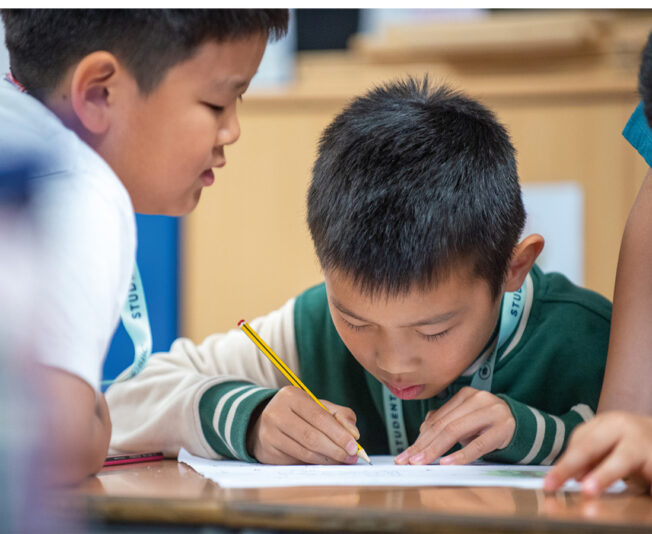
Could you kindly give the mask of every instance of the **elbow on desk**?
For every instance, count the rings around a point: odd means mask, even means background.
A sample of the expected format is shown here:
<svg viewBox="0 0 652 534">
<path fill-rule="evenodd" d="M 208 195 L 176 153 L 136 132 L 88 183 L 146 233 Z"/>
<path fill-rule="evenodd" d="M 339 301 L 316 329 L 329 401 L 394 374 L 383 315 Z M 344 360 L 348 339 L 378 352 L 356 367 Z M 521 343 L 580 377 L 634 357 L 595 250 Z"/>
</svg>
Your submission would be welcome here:
<svg viewBox="0 0 652 534">
<path fill-rule="evenodd" d="M 112 428 L 111 422 L 104 395 L 95 391 L 84 381 L 63 371 L 48 369 L 44 375 L 48 394 L 44 413 L 45 421 L 41 450 L 44 474 L 47 485 L 69 485 L 79 483 L 85 478 L 98 472 L 102 467 L 108 451 Z"/>
</svg>

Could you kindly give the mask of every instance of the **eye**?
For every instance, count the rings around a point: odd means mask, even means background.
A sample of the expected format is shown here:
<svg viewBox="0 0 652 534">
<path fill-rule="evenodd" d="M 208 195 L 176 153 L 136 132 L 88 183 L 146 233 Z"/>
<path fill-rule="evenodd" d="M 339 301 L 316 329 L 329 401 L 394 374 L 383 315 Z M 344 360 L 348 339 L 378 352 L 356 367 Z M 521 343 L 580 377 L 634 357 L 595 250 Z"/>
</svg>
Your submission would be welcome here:
<svg viewBox="0 0 652 534">
<path fill-rule="evenodd" d="M 355 325 L 348 321 L 343 317 L 341 317 L 342 320 L 345 325 L 349 328 L 355 331 L 360 331 L 366 328 L 367 328 L 368 325 Z"/>
<path fill-rule="evenodd" d="M 419 336 L 430 342 L 439 340 L 440 339 L 446 335 L 450 330 L 451 329 L 448 329 L 441 332 L 435 334 L 431 334 L 429 335 L 418 332 Z"/>
<path fill-rule="evenodd" d="M 224 111 L 224 107 L 223 106 L 215 105 L 207 102 L 204 104 L 214 112 L 217 113 L 221 113 Z"/>
</svg>

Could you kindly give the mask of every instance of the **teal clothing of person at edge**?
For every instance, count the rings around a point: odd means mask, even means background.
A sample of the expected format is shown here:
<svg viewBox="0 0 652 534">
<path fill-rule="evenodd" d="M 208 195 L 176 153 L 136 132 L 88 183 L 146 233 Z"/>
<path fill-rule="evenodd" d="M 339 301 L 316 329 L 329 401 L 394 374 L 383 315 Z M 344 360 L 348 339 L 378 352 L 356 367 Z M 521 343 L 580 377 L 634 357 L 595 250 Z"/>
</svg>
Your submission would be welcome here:
<svg viewBox="0 0 652 534">
<path fill-rule="evenodd" d="M 627 123 L 623 131 L 623 135 L 627 140 L 639 153 L 645 160 L 650 167 L 652 167 L 652 132 L 646 120 L 642 101 L 636 108 Z"/>
</svg>

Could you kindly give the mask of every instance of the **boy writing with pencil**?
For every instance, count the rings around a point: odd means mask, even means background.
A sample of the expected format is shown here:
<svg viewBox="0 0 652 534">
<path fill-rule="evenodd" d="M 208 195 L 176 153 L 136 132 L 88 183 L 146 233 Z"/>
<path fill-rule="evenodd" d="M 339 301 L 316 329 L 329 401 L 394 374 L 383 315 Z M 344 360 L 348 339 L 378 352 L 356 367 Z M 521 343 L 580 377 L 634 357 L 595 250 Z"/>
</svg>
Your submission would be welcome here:
<svg viewBox="0 0 652 534">
<path fill-rule="evenodd" d="M 151 214 L 183 215 L 195 208 L 204 187 L 213 184 L 213 168 L 225 165 L 224 147 L 240 137 L 236 106 L 259 65 L 269 34 L 279 36 L 287 30 L 287 10 L 99 10 L 2 10 L 12 71 L 0 83 L 0 152 L 45 162 L 30 179 L 39 184 L 36 204 L 45 233 L 43 265 L 48 265 L 40 309 L 46 319 L 34 330 L 48 410 L 46 418 L 50 472 L 43 474 L 48 482 L 72 483 L 101 469 L 109 444 L 111 424 L 107 404 L 99 389 L 103 360 L 134 274 L 136 240 L 134 211 Z"/>
<path fill-rule="evenodd" d="M 442 463 L 467 463 L 478 458 L 526 464 L 550 464 L 563 449 L 571 429 L 592 416 L 597 404 L 607 348 L 611 304 L 596 293 L 576 287 L 559 274 L 544 274 L 534 263 L 543 246 L 543 238 L 535 234 L 519 239 L 525 219 L 513 148 L 506 132 L 490 111 L 464 95 L 411 79 L 382 86 L 356 99 L 323 132 L 308 198 L 308 224 L 326 280 L 270 314 L 250 322 L 252 327 L 331 412 L 324 411 L 304 390 L 292 386 L 239 330 L 211 336 L 197 347 L 185 338 L 175 341 L 169 353 L 158 354 L 138 378 L 111 387 L 106 395 L 114 418 L 113 448 L 124 451 L 158 447 L 173 456 L 181 446 L 198 455 L 274 463 L 352 463 L 357 461 L 357 438 L 368 454 L 394 454 L 398 464 L 428 464 L 443 455 Z"/>
</svg>

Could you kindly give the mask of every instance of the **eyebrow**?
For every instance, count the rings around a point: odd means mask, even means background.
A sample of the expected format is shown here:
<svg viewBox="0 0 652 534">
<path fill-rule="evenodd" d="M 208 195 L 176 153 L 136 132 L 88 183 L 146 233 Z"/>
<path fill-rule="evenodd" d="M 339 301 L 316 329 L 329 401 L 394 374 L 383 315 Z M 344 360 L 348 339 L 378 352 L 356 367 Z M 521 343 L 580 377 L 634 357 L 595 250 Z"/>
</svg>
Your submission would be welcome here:
<svg viewBox="0 0 652 534">
<path fill-rule="evenodd" d="M 238 79 L 231 81 L 222 79 L 213 83 L 214 89 L 218 91 L 223 90 L 224 87 L 228 87 L 228 89 L 235 91 L 240 91 L 248 87 L 249 82 L 246 80 Z"/>
<path fill-rule="evenodd" d="M 402 327 L 411 327 L 429 325 L 442 323 L 449 320 L 458 314 L 460 310 L 452 310 L 452 311 L 422 319 L 405 325 L 399 325 Z M 333 305 L 340 311 L 362 322 L 369 323 L 373 322 L 356 314 L 349 310 L 335 299 L 332 298 Z"/>
</svg>

